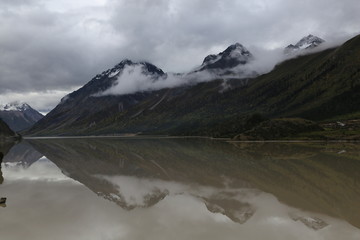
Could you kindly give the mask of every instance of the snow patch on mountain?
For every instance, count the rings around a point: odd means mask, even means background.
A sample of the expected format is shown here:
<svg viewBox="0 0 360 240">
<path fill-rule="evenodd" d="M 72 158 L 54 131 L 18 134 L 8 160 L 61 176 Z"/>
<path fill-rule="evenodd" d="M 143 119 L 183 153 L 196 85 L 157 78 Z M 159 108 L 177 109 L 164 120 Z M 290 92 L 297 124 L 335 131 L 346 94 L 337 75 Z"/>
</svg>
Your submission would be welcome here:
<svg viewBox="0 0 360 240">
<path fill-rule="evenodd" d="M 10 102 L 12 103 L 0 104 L 0 111 L 23 111 L 27 110 L 31 108 L 27 103 L 21 102 Z"/>
<path fill-rule="evenodd" d="M 206 56 L 201 66 L 194 70 L 195 72 L 200 71 L 209 70 L 220 76 L 225 74 L 223 73 L 231 72 L 231 69 L 239 66 L 244 65 L 253 60 L 252 54 L 242 45 L 238 43 L 229 46 L 228 48 L 216 55 L 213 54 Z"/>
<path fill-rule="evenodd" d="M 248 61 L 251 57 L 251 53 L 242 45 L 238 43 L 237 43 L 233 45 L 231 50 L 228 56 L 225 57 L 231 58 L 235 58 L 239 60 L 240 61 Z"/>
<path fill-rule="evenodd" d="M 15 101 L 16 102 L 12 102 L 4 104 L 0 104 L 0 117 L 12 130 L 16 132 L 27 128 L 32 126 L 35 123 L 42 118 L 44 118 L 42 114 L 35 110 L 29 105 L 27 103 Z"/>
<path fill-rule="evenodd" d="M 326 41 L 316 36 L 310 34 L 309 36 L 304 37 L 294 45 L 292 44 L 288 45 L 284 50 L 285 54 L 291 54 L 300 52 L 304 50 L 309 50 L 319 46 L 321 44 L 325 42 Z"/>
<path fill-rule="evenodd" d="M 111 78 L 116 76 L 122 71 L 118 69 L 114 71 L 109 74 L 109 75 L 107 76 Z"/>
</svg>

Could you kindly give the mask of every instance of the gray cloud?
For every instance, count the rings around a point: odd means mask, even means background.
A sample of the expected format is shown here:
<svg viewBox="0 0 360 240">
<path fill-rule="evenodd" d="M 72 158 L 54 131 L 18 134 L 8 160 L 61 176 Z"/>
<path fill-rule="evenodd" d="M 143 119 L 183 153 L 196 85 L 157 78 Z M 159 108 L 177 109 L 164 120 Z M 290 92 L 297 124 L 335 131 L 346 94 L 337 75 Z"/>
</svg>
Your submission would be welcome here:
<svg viewBox="0 0 360 240">
<path fill-rule="evenodd" d="M 225 1 L 219 0 L 159 0 L 155 1 L 145 0 L 93 0 L 89 1 L 49 0 L 1 0 L 0 6 L 0 93 L 3 99 L 12 92 L 25 96 L 30 92 L 59 91 L 67 91 L 88 82 L 94 75 L 113 66 L 124 58 L 149 61 L 166 71 L 175 72 L 187 71 L 199 65 L 207 54 L 219 52 L 234 42 L 239 42 L 251 50 L 264 53 L 298 41 L 302 37 L 310 33 L 316 35 L 332 43 L 340 43 L 360 32 L 360 5 L 357 0 L 320 0 L 316 1 L 256 0 L 252 1 L 238 0 Z M 264 62 L 271 57 L 264 56 Z M 27 101 L 27 99 L 17 99 L 21 101 Z"/>
</svg>

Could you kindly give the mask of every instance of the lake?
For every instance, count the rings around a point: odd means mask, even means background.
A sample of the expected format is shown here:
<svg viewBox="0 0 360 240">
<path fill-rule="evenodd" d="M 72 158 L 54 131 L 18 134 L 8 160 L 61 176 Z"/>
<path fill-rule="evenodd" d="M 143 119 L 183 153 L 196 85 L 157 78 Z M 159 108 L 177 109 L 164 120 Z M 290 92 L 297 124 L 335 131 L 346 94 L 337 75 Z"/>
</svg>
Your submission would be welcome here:
<svg viewBox="0 0 360 240">
<path fill-rule="evenodd" d="M 132 137 L 134 138 L 74 138 L 28 139 L 13 146 L 9 143 L 0 145 L 1 159 L 0 197 L 6 198 L 6 203 L 0 204 L 0 238 L 5 240 L 30 239 L 82 239 L 86 240 L 145 239 L 202 239 L 301 240 L 356 240 L 360 240 L 360 145 L 348 143 L 251 143 L 229 142 L 209 139 Z"/>
</svg>

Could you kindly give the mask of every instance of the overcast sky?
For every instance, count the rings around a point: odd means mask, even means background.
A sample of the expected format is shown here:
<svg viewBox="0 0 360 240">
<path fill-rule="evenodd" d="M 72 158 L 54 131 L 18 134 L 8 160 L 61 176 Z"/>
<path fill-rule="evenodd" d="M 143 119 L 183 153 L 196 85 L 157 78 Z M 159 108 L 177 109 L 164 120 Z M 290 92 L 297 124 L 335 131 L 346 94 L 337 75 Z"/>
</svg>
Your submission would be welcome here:
<svg viewBox="0 0 360 240">
<path fill-rule="evenodd" d="M 112 67 L 125 58 L 136 60 L 146 60 L 158 66 L 166 72 L 180 72 L 187 71 L 201 64 L 204 57 L 211 53 L 217 53 L 223 50 L 229 45 L 238 42 L 251 50 L 282 48 L 291 43 L 295 43 L 302 37 L 310 33 L 318 36 L 330 42 L 339 43 L 346 40 L 360 32 L 360 0 L 235 0 L 48 0 L 0 0 L 0 102 L 7 102 L 15 100 L 24 101 L 41 111 L 47 111 L 54 107 L 63 96 L 86 83 L 96 74 Z"/>
</svg>

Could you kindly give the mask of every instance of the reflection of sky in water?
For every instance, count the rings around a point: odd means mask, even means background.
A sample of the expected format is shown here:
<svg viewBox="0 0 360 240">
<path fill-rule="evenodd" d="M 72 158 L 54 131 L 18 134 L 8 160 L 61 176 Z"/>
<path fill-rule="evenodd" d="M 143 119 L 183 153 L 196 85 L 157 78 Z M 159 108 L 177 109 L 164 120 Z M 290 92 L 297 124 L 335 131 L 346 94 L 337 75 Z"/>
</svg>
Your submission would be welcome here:
<svg viewBox="0 0 360 240">
<path fill-rule="evenodd" d="M 22 180 L 31 181 L 43 181 L 52 182 L 67 181 L 76 182 L 64 175 L 58 167 L 53 163 L 43 156 L 42 158 L 37 161 L 28 168 L 21 167 L 21 164 L 16 163 L 8 162 L 3 163 L 4 170 L 4 174 L 5 184 L 8 180 L 9 182 Z"/>
<path fill-rule="evenodd" d="M 0 227 L 1 239 L 15 240 L 20 239 L 82 239 L 86 240 L 125 239 L 232 239 L 284 239 L 315 240 L 360 239 L 360 231 L 344 221 L 312 213 L 303 212 L 280 203 L 273 195 L 265 193 L 252 189 L 220 189 L 198 185 L 190 185 L 169 181 L 121 176 L 94 176 L 112 184 L 117 192 L 112 193 L 122 196 L 129 204 L 145 205 L 144 196 L 166 191 L 166 197 L 150 208 L 136 208 L 130 211 L 124 210 L 114 203 L 98 196 L 84 186 L 62 174 L 60 170 L 45 157 L 26 168 L 3 163 L 4 184 L 0 186 L 0 196 L 6 196 L 8 200 L 6 208 L 0 208 Z M 225 200 L 232 199 L 242 203 L 248 203 L 256 211 L 245 223 L 241 224 L 234 222 L 227 216 L 218 212 L 209 210 L 205 202 L 221 202 Z M 326 221 L 329 225 L 317 231 L 308 227 L 300 221 L 293 220 L 289 214 L 307 217 L 318 217 Z"/>
</svg>

